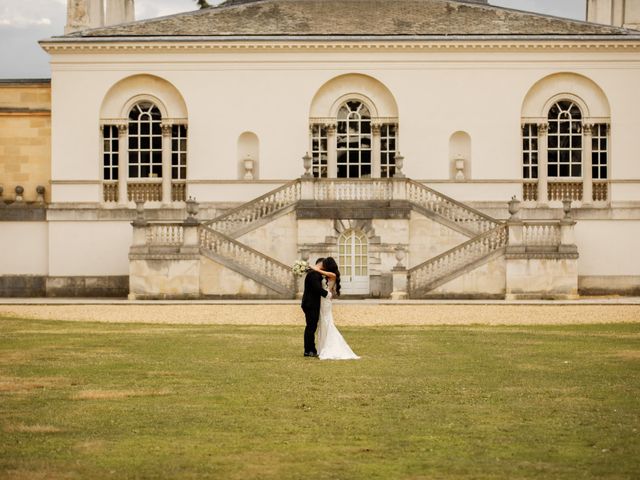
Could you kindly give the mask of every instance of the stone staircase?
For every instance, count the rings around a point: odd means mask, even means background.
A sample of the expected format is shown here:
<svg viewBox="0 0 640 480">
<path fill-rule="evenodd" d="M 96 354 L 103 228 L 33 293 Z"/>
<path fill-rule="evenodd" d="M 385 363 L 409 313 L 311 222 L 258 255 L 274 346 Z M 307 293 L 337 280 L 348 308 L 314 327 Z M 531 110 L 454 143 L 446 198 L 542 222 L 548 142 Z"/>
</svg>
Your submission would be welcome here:
<svg viewBox="0 0 640 480">
<path fill-rule="evenodd" d="M 325 202 L 360 202 L 365 201 L 388 202 L 396 201 L 407 202 L 413 210 L 470 237 L 469 241 L 415 267 L 409 272 L 411 297 L 417 297 L 429 291 L 480 264 L 506 245 L 508 233 L 504 225 L 489 216 L 428 187 L 409 179 L 382 179 L 366 180 L 301 178 L 290 182 L 268 193 L 237 207 L 210 221 L 201 224 L 198 235 L 201 254 L 267 287 L 281 296 L 291 298 L 295 295 L 296 282 L 290 267 L 239 242 L 237 238 L 296 209 L 300 201 Z"/>
<path fill-rule="evenodd" d="M 508 242 L 508 229 L 506 224 L 501 224 L 486 232 L 482 233 L 455 247 L 410 269 L 408 275 L 409 297 L 418 298 L 461 275 L 474 269 L 504 253 Z"/>
</svg>

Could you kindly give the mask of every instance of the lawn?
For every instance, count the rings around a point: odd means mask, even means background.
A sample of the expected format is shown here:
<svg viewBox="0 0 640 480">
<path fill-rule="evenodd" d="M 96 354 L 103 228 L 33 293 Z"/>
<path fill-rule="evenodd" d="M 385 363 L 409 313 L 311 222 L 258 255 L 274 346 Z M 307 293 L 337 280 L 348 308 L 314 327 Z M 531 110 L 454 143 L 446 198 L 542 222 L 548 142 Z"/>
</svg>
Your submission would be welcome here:
<svg viewBox="0 0 640 480">
<path fill-rule="evenodd" d="M 344 327 L 345 336 L 362 360 L 347 362 L 326 362 L 302 357 L 302 328 L 78 323 L 9 319 L 0 319 L 0 478 L 171 478 L 270 479 L 515 479 L 519 478 L 628 479 L 640 478 L 640 324 L 527 327 Z"/>
</svg>

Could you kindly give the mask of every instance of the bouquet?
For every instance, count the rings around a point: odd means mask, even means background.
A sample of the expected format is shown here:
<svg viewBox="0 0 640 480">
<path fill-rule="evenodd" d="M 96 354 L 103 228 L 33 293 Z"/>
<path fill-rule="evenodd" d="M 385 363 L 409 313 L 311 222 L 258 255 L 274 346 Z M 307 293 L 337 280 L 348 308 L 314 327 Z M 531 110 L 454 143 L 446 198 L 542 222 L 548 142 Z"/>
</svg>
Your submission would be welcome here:
<svg viewBox="0 0 640 480">
<path fill-rule="evenodd" d="M 296 261 L 295 261 L 292 267 L 292 270 L 295 276 L 302 276 L 307 273 L 309 269 L 309 265 L 307 261 L 302 260 L 298 260 Z"/>
</svg>

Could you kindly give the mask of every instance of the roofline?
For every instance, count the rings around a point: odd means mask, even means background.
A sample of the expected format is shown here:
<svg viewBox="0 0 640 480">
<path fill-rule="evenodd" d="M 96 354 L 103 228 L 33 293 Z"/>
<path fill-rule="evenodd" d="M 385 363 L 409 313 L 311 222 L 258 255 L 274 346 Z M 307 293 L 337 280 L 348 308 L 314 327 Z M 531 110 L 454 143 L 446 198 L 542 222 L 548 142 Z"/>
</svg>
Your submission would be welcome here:
<svg viewBox="0 0 640 480">
<path fill-rule="evenodd" d="M 39 41 L 40 45 L 57 44 L 124 43 L 128 42 L 139 43 L 148 43 L 171 42 L 181 43 L 194 42 L 211 42 L 215 43 L 238 42 L 303 42 L 307 41 L 320 42 L 377 42 L 392 41 L 396 42 L 435 41 L 451 42 L 470 41 L 476 42 L 483 41 L 545 41 L 549 42 L 572 41 L 584 42 L 603 41 L 640 41 L 640 32 L 631 31 L 627 34 L 607 34 L 597 35 L 591 34 L 583 35 L 577 34 L 557 35 L 515 35 L 511 34 L 501 35 L 307 35 L 219 35 L 197 36 L 137 36 L 73 37 L 67 36 L 53 37 Z"/>
<path fill-rule="evenodd" d="M 0 85 L 9 85 L 13 84 L 18 85 L 41 84 L 50 84 L 52 79 L 48 78 L 43 78 L 37 79 L 39 78 L 29 79 L 0 79 Z"/>
</svg>

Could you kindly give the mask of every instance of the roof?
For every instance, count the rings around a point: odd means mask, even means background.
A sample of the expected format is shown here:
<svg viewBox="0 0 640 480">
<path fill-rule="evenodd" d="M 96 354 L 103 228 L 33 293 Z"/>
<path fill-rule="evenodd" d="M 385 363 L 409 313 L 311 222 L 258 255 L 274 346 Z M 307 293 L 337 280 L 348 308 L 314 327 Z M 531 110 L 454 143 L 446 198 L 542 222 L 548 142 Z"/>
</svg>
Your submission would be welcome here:
<svg viewBox="0 0 640 480">
<path fill-rule="evenodd" d="M 202 36 L 209 37 L 284 36 L 288 37 L 311 36 L 343 37 L 374 36 L 527 36 L 608 35 L 622 36 L 639 33 L 625 29 L 492 6 L 477 2 L 464 2 L 448 0 L 229 0 L 218 6 L 169 16 L 77 32 L 64 37 L 98 38 L 137 37 L 175 37 Z"/>
<path fill-rule="evenodd" d="M 16 85 L 25 86 L 34 85 L 51 84 L 51 78 L 42 79 L 30 78 L 26 79 L 20 78 L 22 79 L 11 79 L 0 79 L 0 85 L 5 86 L 12 86 Z"/>
</svg>

